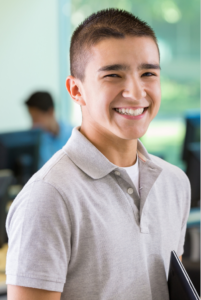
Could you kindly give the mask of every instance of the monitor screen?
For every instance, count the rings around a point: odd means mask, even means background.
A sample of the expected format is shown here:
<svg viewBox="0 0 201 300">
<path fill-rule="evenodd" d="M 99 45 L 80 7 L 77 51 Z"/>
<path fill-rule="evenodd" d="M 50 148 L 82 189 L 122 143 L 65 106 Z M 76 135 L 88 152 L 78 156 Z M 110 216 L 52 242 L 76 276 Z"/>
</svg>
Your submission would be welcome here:
<svg viewBox="0 0 201 300">
<path fill-rule="evenodd" d="M 38 170 L 39 148 L 40 139 L 41 131 L 40 129 L 35 129 L 33 130 L 22 131 L 16 132 L 4 133 L 0 134 L 0 143 L 6 151 L 4 158 L 4 168 L 12 170 L 14 174 L 17 183 L 24 185 L 33 174 Z"/>
</svg>

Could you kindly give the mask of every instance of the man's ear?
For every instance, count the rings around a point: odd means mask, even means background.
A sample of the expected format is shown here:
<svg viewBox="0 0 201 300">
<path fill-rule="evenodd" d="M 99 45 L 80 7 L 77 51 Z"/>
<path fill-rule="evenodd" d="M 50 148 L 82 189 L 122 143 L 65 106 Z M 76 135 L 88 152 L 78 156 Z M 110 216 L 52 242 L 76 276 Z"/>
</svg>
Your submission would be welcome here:
<svg viewBox="0 0 201 300">
<path fill-rule="evenodd" d="M 83 98 L 83 96 L 81 92 L 81 81 L 78 79 L 72 76 L 68 76 L 66 80 L 66 87 L 71 97 L 74 101 L 76 103 L 80 105 L 81 106 L 85 106 L 86 104 Z"/>
</svg>

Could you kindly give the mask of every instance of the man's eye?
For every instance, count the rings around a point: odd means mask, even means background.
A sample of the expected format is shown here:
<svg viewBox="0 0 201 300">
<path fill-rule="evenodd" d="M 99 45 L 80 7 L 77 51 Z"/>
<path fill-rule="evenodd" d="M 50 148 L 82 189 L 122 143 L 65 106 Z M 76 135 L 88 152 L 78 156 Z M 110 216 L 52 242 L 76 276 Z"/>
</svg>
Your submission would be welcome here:
<svg viewBox="0 0 201 300">
<path fill-rule="evenodd" d="M 115 74 L 109 74 L 107 75 L 103 76 L 105 77 L 121 77 L 119 75 Z"/>
<path fill-rule="evenodd" d="M 143 76 L 149 76 L 147 77 L 151 76 L 155 76 L 156 75 L 150 72 L 147 72 L 142 75 Z"/>
</svg>

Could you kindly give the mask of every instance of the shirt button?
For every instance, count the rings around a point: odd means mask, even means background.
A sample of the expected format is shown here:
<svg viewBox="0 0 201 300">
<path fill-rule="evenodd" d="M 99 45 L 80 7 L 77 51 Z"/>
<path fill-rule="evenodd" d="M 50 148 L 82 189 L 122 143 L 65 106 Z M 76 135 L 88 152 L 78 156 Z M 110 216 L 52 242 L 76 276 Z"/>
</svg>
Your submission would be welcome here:
<svg viewBox="0 0 201 300">
<path fill-rule="evenodd" d="M 114 175 L 120 176 L 120 172 L 118 171 L 113 172 L 116 174 Z"/>
<path fill-rule="evenodd" d="M 127 192 L 129 193 L 127 194 L 131 194 L 129 195 L 133 194 L 133 189 L 132 188 L 128 188 Z"/>
</svg>

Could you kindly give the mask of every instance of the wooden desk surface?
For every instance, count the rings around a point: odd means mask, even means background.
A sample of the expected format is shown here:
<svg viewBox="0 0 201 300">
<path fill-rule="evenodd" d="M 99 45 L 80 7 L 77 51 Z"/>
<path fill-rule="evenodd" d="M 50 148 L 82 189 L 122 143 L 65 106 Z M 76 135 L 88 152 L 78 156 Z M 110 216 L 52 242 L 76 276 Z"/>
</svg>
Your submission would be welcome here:
<svg viewBox="0 0 201 300">
<path fill-rule="evenodd" d="M 2 248 L 0 248 L 0 285 L 3 284 L 5 284 L 6 280 L 5 270 L 6 264 L 6 257 L 8 248 L 8 244 L 4 244 Z"/>
</svg>

